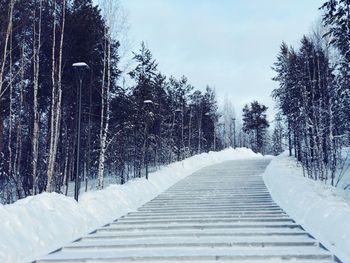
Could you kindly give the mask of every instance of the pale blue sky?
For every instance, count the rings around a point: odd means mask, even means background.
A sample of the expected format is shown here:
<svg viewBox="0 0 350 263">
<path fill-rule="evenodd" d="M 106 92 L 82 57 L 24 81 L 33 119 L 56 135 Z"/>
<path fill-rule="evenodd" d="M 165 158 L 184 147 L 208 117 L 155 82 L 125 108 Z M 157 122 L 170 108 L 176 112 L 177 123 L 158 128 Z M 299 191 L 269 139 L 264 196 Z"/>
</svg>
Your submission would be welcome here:
<svg viewBox="0 0 350 263">
<path fill-rule="evenodd" d="M 141 41 L 145 41 L 159 64 L 159 69 L 168 76 L 173 75 L 177 78 L 184 74 L 197 89 L 204 89 L 206 84 L 215 87 L 218 99 L 221 105 L 225 97 L 229 98 L 235 106 L 238 115 L 240 115 L 242 106 L 255 99 L 260 101 L 272 108 L 273 102 L 270 96 L 272 89 L 278 85 L 271 80 L 274 74 L 271 68 L 283 40 L 292 45 L 297 46 L 303 34 L 307 34 L 319 18 L 321 14 L 318 9 L 325 0 L 122 0 L 122 4 L 127 10 L 130 27 L 129 34 L 133 50 L 137 50 Z"/>
</svg>

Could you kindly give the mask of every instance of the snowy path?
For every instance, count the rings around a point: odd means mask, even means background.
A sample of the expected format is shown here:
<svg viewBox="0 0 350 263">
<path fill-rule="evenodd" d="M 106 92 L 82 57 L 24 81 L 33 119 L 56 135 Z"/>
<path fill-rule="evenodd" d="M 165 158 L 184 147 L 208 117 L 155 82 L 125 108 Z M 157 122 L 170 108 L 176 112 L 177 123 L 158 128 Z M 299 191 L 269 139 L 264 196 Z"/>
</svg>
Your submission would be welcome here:
<svg viewBox="0 0 350 263">
<path fill-rule="evenodd" d="M 278 262 L 282 261 L 313 262 L 334 262 L 332 255 L 298 225 L 274 203 L 260 175 L 265 169 L 269 161 L 263 159 L 259 160 L 231 161 L 205 168 L 185 178 L 151 201 L 147 203 L 135 212 L 129 214 L 103 227 L 37 262 L 126 262 L 130 261 L 145 262 L 165 262 L 169 261 L 196 262 L 224 261 L 247 262 Z"/>
</svg>

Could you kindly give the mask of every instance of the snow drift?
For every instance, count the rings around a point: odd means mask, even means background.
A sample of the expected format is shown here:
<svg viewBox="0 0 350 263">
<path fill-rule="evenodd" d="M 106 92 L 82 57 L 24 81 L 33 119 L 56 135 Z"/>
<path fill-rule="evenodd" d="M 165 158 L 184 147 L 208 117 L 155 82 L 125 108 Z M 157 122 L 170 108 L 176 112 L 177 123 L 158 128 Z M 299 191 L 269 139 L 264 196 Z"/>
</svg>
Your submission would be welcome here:
<svg viewBox="0 0 350 263">
<path fill-rule="evenodd" d="M 130 181 L 123 185 L 112 185 L 101 191 L 93 191 L 82 194 L 78 204 L 73 198 L 55 193 L 45 193 L 20 200 L 10 205 L 0 205 L 0 262 L 22 262 L 31 261 L 52 251 L 125 214 L 136 209 L 156 196 L 181 179 L 206 166 L 230 160 L 256 158 L 261 158 L 261 155 L 255 154 L 250 149 L 241 148 L 237 149 L 227 149 L 220 152 L 205 153 L 191 157 L 185 160 L 171 164 L 150 175 L 148 180 L 143 178 Z"/>
<path fill-rule="evenodd" d="M 264 180 L 273 198 L 296 222 L 304 227 L 306 231 L 313 235 L 319 241 L 333 253 L 339 257 L 344 262 L 350 262 L 350 199 L 345 191 L 303 177 L 302 168 L 298 166 L 294 158 L 289 157 L 285 153 L 273 159 L 263 175 Z"/>
</svg>

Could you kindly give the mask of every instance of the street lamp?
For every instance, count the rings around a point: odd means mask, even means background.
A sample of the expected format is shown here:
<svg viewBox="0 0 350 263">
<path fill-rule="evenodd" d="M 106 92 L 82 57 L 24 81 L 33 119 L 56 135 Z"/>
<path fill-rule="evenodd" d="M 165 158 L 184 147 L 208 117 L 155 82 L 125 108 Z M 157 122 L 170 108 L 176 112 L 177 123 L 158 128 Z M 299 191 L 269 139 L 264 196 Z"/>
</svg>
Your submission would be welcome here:
<svg viewBox="0 0 350 263">
<path fill-rule="evenodd" d="M 177 159 L 178 161 L 184 159 L 183 155 L 184 149 L 184 140 L 183 117 L 183 110 L 179 108 L 176 108 L 174 114 L 174 121 L 176 117 L 177 112 L 179 115 L 181 112 L 181 142 L 177 143 L 176 142 L 177 150 Z M 179 125 L 177 125 L 176 133 L 176 137 L 178 137 L 179 129 L 178 131 Z"/>
<path fill-rule="evenodd" d="M 211 112 L 207 112 L 206 111 L 205 116 L 208 116 L 213 123 L 213 151 L 216 151 L 216 130 L 215 117 L 214 117 L 209 113 Z"/>
<path fill-rule="evenodd" d="M 189 124 L 189 129 L 188 144 L 189 153 L 191 156 L 191 136 L 192 130 L 190 129 L 192 129 L 191 125 L 192 121 L 192 110 L 194 105 L 195 107 L 195 104 L 189 104 L 190 109 Z"/>
<path fill-rule="evenodd" d="M 82 87 L 82 82 L 85 70 L 90 68 L 89 67 L 85 62 L 77 62 L 72 65 L 74 69 L 79 80 L 78 97 L 78 121 L 77 134 L 76 155 L 76 167 L 75 182 L 75 186 L 74 197 L 77 202 L 78 200 L 80 185 L 79 160 L 80 162 L 80 142 L 81 122 L 81 107 Z"/>
<path fill-rule="evenodd" d="M 236 118 L 232 118 L 233 124 L 233 146 L 234 150 L 236 147 L 236 125 L 235 124 Z"/>
<path fill-rule="evenodd" d="M 144 150 L 145 166 L 146 180 L 148 180 L 148 149 L 149 145 L 148 140 L 148 135 L 149 131 L 148 123 L 151 116 L 150 115 L 151 111 L 150 107 L 154 104 L 152 100 L 144 100 L 143 103 L 148 110 L 147 112 L 148 116 L 146 118 L 146 125 L 145 129 L 146 129 L 145 139 L 144 146 Z"/>
</svg>

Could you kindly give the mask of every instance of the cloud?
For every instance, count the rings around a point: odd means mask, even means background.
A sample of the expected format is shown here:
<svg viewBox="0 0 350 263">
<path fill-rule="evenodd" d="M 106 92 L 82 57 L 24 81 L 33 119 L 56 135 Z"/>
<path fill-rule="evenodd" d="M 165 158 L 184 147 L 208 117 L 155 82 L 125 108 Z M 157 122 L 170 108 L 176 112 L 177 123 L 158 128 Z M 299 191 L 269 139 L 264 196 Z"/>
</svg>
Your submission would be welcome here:
<svg viewBox="0 0 350 263">
<path fill-rule="evenodd" d="M 217 95 L 220 102 L 226 96 L 231 99 L 236 108 L 236 112 L 240 112 L 240 107 L 245 103 L 257 99 L 265 103 L 272 109 L 273 102 L 270 96 L 271 92 L 278 85 L 271 80 L 274 73 L 271 69 L 279 49 L 280 44 L 283 40 L 292 45 L 298 45 L 299 41 L 303 34 L 307 34 L 313 21 L 319 16 L 318 7 L 322 5 L 323 0 L 310 0 L 306 1 L 298 0 L 248 0 L 223 0 L 219 1 L 207 0 L 126 0 L 122 2 L 129 11 L 132 37 L 139 44 L 143 39 L 148 45 L 159 64 L 159 69 L 168 76 L 173 75 L 177 77 L 185 74 L 191 83 L 198 89 L 204 89 L 207 84 L 215 86 Z"/>
</svg>

